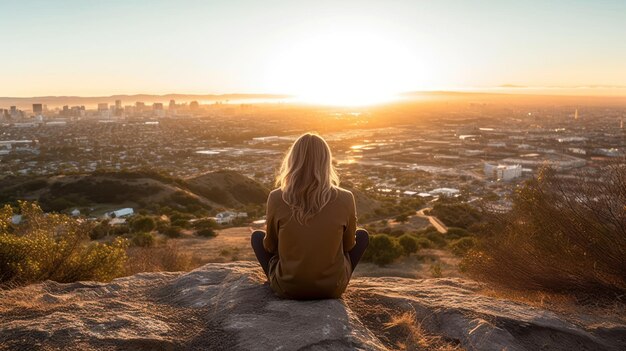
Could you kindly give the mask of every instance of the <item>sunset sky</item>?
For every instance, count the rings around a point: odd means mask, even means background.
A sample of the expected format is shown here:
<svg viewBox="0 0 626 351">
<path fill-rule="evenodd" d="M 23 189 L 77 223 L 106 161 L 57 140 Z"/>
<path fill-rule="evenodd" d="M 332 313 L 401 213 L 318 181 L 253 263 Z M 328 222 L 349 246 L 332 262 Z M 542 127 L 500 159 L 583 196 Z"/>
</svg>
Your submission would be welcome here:
<svg viewBox="0 0 626 351">
<path fill-rule="evenodd" d="M 299 1 L 210 1 L 178 0 L 70 1 L 0 0 L 0 41 L 4 50 L 0 59 L 0 96 L 81 95 L 85 96 L 144 93 L 287 93 L 321 100 L 339 97 L 347 101 L 379 98 L 402 91 L 492 89 L 504 85 L 524 86 L 556 93 L 581 92 L 592 94 L 626 94 L 626 0 L 455 1 L 451 0 L 425 1 Z"/>
</svg>

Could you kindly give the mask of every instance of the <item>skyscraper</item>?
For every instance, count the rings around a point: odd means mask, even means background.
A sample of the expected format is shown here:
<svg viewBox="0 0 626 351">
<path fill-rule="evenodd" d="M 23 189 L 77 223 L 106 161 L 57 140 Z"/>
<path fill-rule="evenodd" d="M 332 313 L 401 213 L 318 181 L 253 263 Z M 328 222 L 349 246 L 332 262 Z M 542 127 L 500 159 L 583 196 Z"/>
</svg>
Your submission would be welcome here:
<svg viewBox="0 0 626 351">
<path fill-rule="evenodd" d="M 32 105 L 33 113 L 36 116 L 42 116 L 43 114 L 43 105 L 40 103 Z"/>
</svg>

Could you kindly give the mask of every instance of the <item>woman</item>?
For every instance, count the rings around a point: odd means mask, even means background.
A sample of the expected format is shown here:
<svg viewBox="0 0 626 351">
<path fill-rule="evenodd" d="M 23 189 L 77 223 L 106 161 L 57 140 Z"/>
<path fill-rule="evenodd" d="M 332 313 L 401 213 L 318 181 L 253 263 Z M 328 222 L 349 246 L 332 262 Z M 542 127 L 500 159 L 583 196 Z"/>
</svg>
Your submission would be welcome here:
<svg viewBox="0 0 626 351">
<path fill-rule="evenodd" d="M 339 187 L 339 180 L 332 163 L 332 156 L 328 144 L 319 135 L 307 133 L 299 137 L 290 148 L 284 159 L 276 182 L 279 187 L 270 193 L 267 202 L 266 231 L 253 231 L 251 241 L 255 254 L 269 280 L 271 289 L 281 297 L 296 299 L 309 299 L 338 298 L 345 290 L 352 273 L 368 244 L 368 233 L 364 230 L 356 230 L 356 211 L 354 198 L 351 192 Z"/>
</svg>

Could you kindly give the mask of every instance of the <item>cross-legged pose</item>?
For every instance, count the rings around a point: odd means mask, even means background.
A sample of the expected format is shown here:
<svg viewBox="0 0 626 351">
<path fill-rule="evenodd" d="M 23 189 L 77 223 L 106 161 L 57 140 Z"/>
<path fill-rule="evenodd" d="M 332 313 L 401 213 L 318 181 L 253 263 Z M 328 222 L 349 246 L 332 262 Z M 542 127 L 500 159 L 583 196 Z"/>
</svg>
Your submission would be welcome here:
<svg viewBox="0 0 626 351">
<path fill-rule="evenodd" d="M 296 299 L 311 299 L 338 298 L 345 290 L 354 269 L 368 245 L 368 233 L 364 230 L 356 228 L 356 208 L 353 194 L 349 191 L 339 187 L 339 179 L 332 163 L 332 155 L 328 144 L 319 135 L 307 133 L 298 138 L 291 147 L 284 159 L 277 181 L 278 188 L 270 193 L 267 202 L 266 231 L 256 231 L 252 233 L 251 242 L 257 258 L 268 278 L 273 291 L 281 297 Z"/>
</svg>

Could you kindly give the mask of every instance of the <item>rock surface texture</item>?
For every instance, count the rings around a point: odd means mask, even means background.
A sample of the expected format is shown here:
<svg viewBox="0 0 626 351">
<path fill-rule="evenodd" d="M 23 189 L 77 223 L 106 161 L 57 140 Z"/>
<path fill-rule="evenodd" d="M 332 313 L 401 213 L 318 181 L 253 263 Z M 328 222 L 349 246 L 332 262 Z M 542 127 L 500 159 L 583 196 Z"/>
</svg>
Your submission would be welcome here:
<svg viewBox="0 0 626 351">
<path fill-rule="evenodd" d="M 411 349 L 410 327 L 389 324 L 393 316 L 409 316 L 408 322 L 447 345 L 448 349 L 489 350 L 626 350 L 626 326 L 597 318 L 564 316 L 518 303 L 482 296 L 476 293 L 480 287 L 479 283 L 458 279 L 355 278 L 342 300 L 298 301 L 281 300 L 272 294 L 259 267 L 250 261 L 226 264 L 209 264 L 188 273 L 145 273 L 118 279 L 108 283 L 84 282 L 65 284 L 48 282 L 0 292 L 0 349 L 15 350 L 322 350 L 379 350 L 396 349 L 404 345 Z"/>
</svg>

